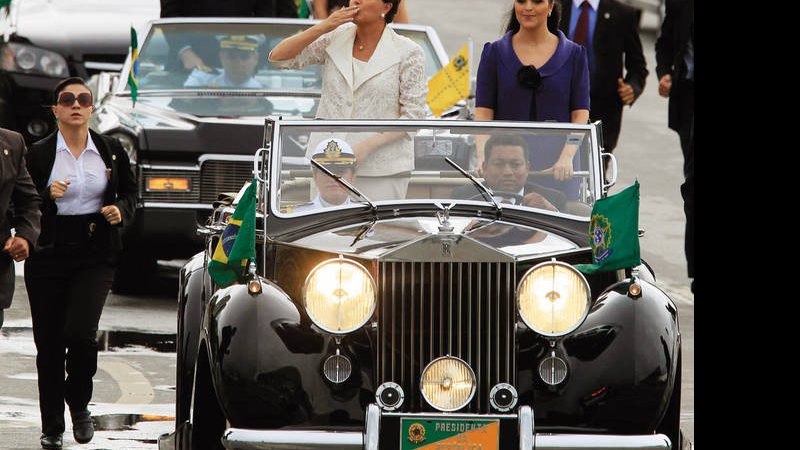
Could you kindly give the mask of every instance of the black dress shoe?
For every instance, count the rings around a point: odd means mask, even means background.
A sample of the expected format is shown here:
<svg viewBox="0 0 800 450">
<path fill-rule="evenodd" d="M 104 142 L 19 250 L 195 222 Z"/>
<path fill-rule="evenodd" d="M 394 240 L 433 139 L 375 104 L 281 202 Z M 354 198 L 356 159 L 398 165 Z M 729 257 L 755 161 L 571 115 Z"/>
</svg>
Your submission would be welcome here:
<svg viewBox="0 0 800 450">
<path fill-rule="evenodd" d="M 52 435 L 48 435 L 42 434 L 40 438 L 40 444 L 43 449 L 61 450 L 63 445 L 62 434 Z"/>
<path fill-rule="evenodd" d="M 88 410 L 86 410 L 72 415 L 73 429 L 73 435 L 76 442 L 83 444 L 90 442 L 92 440 L 94 433 L 94 428 L 90 413 Z"/>
</svg>

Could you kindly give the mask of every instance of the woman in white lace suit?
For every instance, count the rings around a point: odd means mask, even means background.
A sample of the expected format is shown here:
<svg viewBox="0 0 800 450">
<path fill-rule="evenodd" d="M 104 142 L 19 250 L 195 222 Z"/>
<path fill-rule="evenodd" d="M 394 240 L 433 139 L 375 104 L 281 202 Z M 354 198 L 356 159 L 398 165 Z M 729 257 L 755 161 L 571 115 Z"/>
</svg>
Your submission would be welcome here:
<svg viewBox="0 0 800 450">
<path fill-rule="evenodd" d="M 424 67 L 424 55 L 422 49 L 411 40 L 394 32 L 387 24 L 392 21 L 401 0 L 350 0 L 350 6 L 333 12 L 328 18 L 304 31 L 284 40 L 274 47 L 269 56 L 269 61 L 276 67 L 296 69 L 313 64 L 323 64 L 321 100 L 315 117 L 328 119 L 347 118 L 392 119 L 398 118 L 423 119 L 426 114 L 427 80 Z M 404 199 L 409 178 L 402 176 L 413 169 L 413 142 L 406 133 L 382 133 L 360 141 L 356 136 L 342 136 L 354 149 L 359 165 L 356 186 L 373 200 Z M 308 149 L 314 149 L 313 142 L 309 142 Z"/>
</svg>

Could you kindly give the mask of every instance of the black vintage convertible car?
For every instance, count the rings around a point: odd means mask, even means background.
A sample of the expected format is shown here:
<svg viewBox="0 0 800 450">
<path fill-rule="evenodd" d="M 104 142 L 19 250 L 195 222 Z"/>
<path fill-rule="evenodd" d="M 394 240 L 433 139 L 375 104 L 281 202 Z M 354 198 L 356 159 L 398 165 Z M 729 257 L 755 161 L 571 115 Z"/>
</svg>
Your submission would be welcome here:
<svg viewBox="0 0 800 450">
<path fill-rule="evenodd" d="M 604 178 L 601 148 L 598 125 L 541 123 L 444 121 L 312 121 L 267 119 L 263 147 L 254 154 L 256 205 L 255 255 L 237 283 L 221 288 L 210 278 L 208 268 L 222 232 L 242 194 L 217 202 L 213 223 L 198 230 L 207 237 L 206 251 L 196 254 L 180 271 L 177 353 L 176 431 L 159 438 L 159 449 L 225 448 L 230 449 L 659 449 L 680 448 L 681 340 L 675 303 L 656 285 L 652 269 L 643 262 L 628 268 L 584 274 L 575 265 L 593 261 L 588 232 L 592 207 L 609 190 Z M 508 155 L 517 142 L 528 149 L 531 161 L 570 142 L 578 146 L 572 180 L 557 182 L 542 168 L 517 165 Z M 413 158 L 414 169 L 374 178 L 364 168 L 390 146 L 395 159 Z M 387 144 L 373 149 L 354 173 L 319 163 L 361 152 L 377 133 Z M 451 158 L 464 146 L 487 159 L 481 176 Z M 491 172 L 496 169 L 521 174 L 524 190 L 512 191 Z M 309 143 L 307 154 L 298 157 L 285 150 L 300 135 Z M 338 189 L 350 193 L 345 202 L 322 201 Z M 382 188 L 399 183 L 402 194 Z M 616 163 L 607 177 L 616 179 Z M 504 144 L 506 160 L 498 159 Z"/>
</svg>

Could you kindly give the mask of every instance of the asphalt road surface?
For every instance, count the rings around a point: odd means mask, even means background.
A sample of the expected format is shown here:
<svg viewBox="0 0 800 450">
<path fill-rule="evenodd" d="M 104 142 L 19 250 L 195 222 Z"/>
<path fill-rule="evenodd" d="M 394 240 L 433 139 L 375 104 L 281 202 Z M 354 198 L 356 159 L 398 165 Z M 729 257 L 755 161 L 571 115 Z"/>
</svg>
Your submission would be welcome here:
<svg viewBox="0 0 800 450">
<path fill-rule="evenodd" d="M 156 449 L 157 436 L 174 428 L 175 370 L 174 336 L 176 325 L 176 268 L 161 267 L 165 275 L 152 295 L 135 297 L 110 295 L 100 323 L 105 350 L 100 353 L 91 409 L 99 426 L 91 444 L 79 445 L 71 438 L 69 416 L 64 441 L 64 449 Z M 677 303 L 683 342 L 682 426 L 687 437 L 694 441 L 694 299 L 689 289 L 683 250 L 684 218 L 680 193 L 682 159 L 677 134 L 667 128 L 667 100 L 658 96 L 653 48 L 658 24 L 657 15 L 644 14 L 642 36 L 650 73 L 645 91 L 633 107 L 625 110 L 622 131 L 615 154 L 619 164 L 619 179 L 612 193 L 630 185 L 637 177 L 641 185 L 640 227 L 647 231 L 641 242 L 643 258 L 654 267 L 658 283 Z M 27 299 L 22 278 L 18 277 L 13 305 L 6 313 L 6 321 L 0 337 L 0 450 L 37 449 L 40 429 L 36 382 L 35 354 Z M 412 22 L 434 26 L 443 42 L 449 55 L 455 54 L 471 35 L 474 42 L 476 64 L 484 42 L 496 39 L 501 35 L 505 15 L 510 9 L 512 0 L 407 0 Z"/>
</svg>

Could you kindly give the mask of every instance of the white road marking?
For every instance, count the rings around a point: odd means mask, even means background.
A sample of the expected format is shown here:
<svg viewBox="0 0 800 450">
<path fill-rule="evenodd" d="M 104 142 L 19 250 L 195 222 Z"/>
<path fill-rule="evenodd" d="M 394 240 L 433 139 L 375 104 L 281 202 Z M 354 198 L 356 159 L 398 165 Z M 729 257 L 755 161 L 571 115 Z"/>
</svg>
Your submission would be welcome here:
<svg viewBox="0 0 800 450">
<path fill-rule="evenodd" d="M 106 372 L 118 385 L 122 394 L 115 404 L 147 404 L 152 402 L 154 398 L 154 392 L 152 386 L 144 375 L 132 366 L 123 358 L 111 357 L 104 357 L 99 359 L 98 364 L 98 368 Z"/>
</svg>

